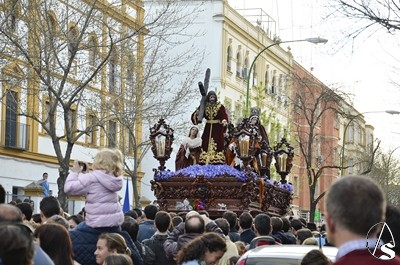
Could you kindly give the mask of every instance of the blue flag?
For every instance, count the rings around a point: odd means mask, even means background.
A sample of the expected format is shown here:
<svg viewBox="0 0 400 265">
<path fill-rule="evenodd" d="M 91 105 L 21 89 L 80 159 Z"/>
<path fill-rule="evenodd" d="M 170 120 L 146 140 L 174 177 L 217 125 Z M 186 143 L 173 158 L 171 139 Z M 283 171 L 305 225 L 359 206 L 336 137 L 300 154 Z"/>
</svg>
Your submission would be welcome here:
<svg viewBox="0 0 400 265">
<path fill-rule="evenodd" d="M 124 200 L 123 207 L 122 209 L 124 213 L 125 213 L 130 210 L 130 206 L 129 193 L 129 181 L 128 179 L 130 178 L 127 178 L 126 189 Z"/>
</svg>

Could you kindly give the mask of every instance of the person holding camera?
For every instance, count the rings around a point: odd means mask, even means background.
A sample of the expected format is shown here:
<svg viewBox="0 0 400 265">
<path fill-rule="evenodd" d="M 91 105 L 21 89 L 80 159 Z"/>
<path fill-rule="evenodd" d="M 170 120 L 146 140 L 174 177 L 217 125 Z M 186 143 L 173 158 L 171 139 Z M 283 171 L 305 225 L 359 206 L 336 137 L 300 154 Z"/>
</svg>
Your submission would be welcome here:
<svg viewBox="0 0 400 265">
<path fill-rule="evenodd" d="M 109 227 L 120 226 L 124 220 L 124 216 L 118 198 L 117 192 L 122 189 L 123 183 L 123 154 L 118 150 L 102 149 L 95 155 L 93 165 L 93 171 L 87 171 L 88 165 L 84 162 L 84 166 L 80 166 L 80 162 L 75 160 L 71 172 L 68 176 L 63 190 L 69 195 L 81 196 L 86 195 L 86 203 L 85 208 L 86 214 L 85 221 L 88 226 L 93 227 Z"/>
</svg>

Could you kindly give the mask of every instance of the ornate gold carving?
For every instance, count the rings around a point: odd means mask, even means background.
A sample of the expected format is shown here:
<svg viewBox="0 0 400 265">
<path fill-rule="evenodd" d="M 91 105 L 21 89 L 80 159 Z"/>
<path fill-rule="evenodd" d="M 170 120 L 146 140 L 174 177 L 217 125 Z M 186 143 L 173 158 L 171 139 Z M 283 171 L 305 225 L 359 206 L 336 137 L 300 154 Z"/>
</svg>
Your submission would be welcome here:
<svg viewBox="0 0 400 265">
<path fill-rule="evenodd" d="M 205 111 L 207 119 L 213 120 L 216 117 L 221 106 L 221 103 L 218 102 L 214 104 L 207 103 L 205 109 Z"/>
<path fill-rule="evenodd" d="M 199 158 L 200 164 L 207 164 L 205 165 L 212 164 L 221 164 L 225 163 L 225 157 L 223 153 L 222 152 L 218 152 L 216 151 L 217 149 L 216 143 L 214 142 L 213 138 L 211 138 L 209 146 L 208 151 L 203 151 L 200 155 L 200 160 Z"/>
</svg>

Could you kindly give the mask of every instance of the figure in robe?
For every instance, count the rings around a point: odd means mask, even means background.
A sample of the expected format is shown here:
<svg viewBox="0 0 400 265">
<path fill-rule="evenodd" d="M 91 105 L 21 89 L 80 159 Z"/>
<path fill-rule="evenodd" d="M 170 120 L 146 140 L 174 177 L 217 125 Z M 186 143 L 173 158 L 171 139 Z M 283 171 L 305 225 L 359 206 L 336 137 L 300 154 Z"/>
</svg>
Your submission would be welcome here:
<svg viewBox="0 0 400 265">
<path fill-rule="evenodd" d="M 257 132 L 259 136 L 258 143 L 256 147 L 257 150 L 255 154 L 255 161 L 258 168 L 259 169 L 263 168 L 261 159 L 262 161 L 261 151 L 268 152 L 270 147 L 268 136 L 266 132 L 265 128 L 261 123 L 259 115 L 259 110 L 257 109 L 252 109 L 252 114 L 249 118 L 249 122 L 253 125 L 257 127 Z M 270 174 L 269 165 L 267 165 L 267 166 L 264 170 L 267 172 L 260 172 L 266 175 L 264 176 L 268 178 L 270 178 Z M 264 161 L 268 163 L 267 164 L 271 162 L 269 161 Z"/>
<path fill-rule="evenodd" d="M 219 102 L 218 102 L 216 93 L 213 91 L 209 91 L 207 95 L 203 116 L 206 120 L 206 124 L 202 136 L 202 147 L 203 151 L 207 152 L 212 138 L 216 146 L 216 152 L 224 152 L 224 135 L 228 121 L 228 116 L 226 112 L 225 107 Z M 191 119 L 194 125 L 198 125 L 199 106 L 193 114 L 192 113 Z"/>
<path fill-rule="evenodd" d="M 183 168 L 193 165 L 198 164 L 201 151 L 202 141 L 199 135 L 199 131 L 196 126 L 192 126 L 187 137 L 185 137 L 181 144 L 176 156 L 175 165 L 175 169 L 176 171 Z"/>
</svg>

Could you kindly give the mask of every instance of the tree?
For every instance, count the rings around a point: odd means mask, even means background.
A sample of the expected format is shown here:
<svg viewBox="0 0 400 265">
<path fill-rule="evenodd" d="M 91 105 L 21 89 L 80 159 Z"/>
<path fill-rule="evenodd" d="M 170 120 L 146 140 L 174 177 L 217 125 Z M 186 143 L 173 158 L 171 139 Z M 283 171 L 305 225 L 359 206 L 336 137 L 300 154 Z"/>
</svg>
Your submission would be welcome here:
<svg viewBox="0 0 400 265">
<path fill-rule="evenodd" d="M 394 33 L 395 31 L 400 30 L 400 26 L 399 22 L 400 18 L 400 7 L 396 1 L 388 1 L 384 0 L 370 1 L 344 0 L 330 0 L 330 6 L 335 13 L 335 14 L 339 14 L 353 21 L 353 26 L 347 28 L 347 37 L 352 39 L 359 36 L 361 33 L 372 34 L 381 29 L 385 29 L 390 33 Z"/>
<path fill-rule="evenodd" d="M 373 164 L 371 171 L 368 175 L 377 182 L 381 186 L 383 190 L 386 195 L 388 203 L 398 206 L 400 205 L 400 179 L 399 175 L 400 171 L 400 161 L 395 157 L 395 153 L 399 148 L 398 146 L 397 148 L 391 149 L 386 152 L 381 149 L 377 152 L 376 158 Z"/>
<path fill-rule="evenodd" d="M 134 196 L 134 206 L 139 207 L 137 186 L 141 163 L 151 146 L 149 139 L 149 128 L 160 118 L 166 119 L 170 126 L 175 129 L 177 134 L 185 135 L 187 131 L 184 125 L 189 120 L 187 116 L 183 117 L 185 109 L 189 109 L 193 102 L 189 99 L 197 97 L 198 91 L 192 87 L 198 82 L 197 78 L 203 74 L 199 66 L 204 57 L 203 51 L 195 49 L 194 42 L 201 33 L 191 32 L 184 33 L 191 24 L 194 18 L 199 12 L 201 6 L 190 7 L 178 2 L 176 5 L 163 6 L 157 5 L 148 7 L 149 16 L 148 20 L 153 21 L 155 17 L 159 18 L 162 12 L 163 16 L 162 23 L 153 24 L 144 40 L 144 63 L 143 74 L 134 78 L 127 76 L 126 82 L 130 84 L 125 91 L 126 104 L 123 109 L 116 110 L 113 114 L 126 133 L 125 149 L 122 145 L 120 148 L 129 159 L 125 161 L 126 171 L 131 178 Z M 111 109 L 114 103 L 110 102 L 107 108 Z M 185 35 L 186 37 L 176 38 L 177 35 Z M 138 92 L 137 86 L 141 87 L 139 95 Z"/>
<path fill-rule="evenodd" d="M 67 210 L 67 199 L 63 189 L 74 147 L 77 142 L 85 142 L 90 148 L 83 151 L 89 155 L 99 147 L 121 147 L 126 141 L 126 135 L 117 134 L 117 129 L 127 128 L 129 123 L 117 124 L 124 121 L 118 113 L 123 113 L 126 119 L 130 118 L 128 114 L 137 116 L 135 125 L 130 128 L 136 134 L 141 132 L 141 118 L 150 113 L 145 111 L 147 105 L 154 104 L 153 109 L 171 101 L 162 100 L 149 102 L 146 96 L 155 95 L 162 80 L 167 79 L 166 75 L 172 75 L 172 70 L 167 73 L 160 67 L 154 67 L 169 61 L 167 56 L 160 55 L 161 50 L 144 50 L 144 37 L 149 34 L 149 29 L 162 25 L 166 14 L 170 19 L 170 27 L 178 25 L 180 16 L 169 12 L 171 5 L 167 3 L 148 21 L 144 22 L 144 11 L 140 1 L 119 3 L 99 1 L 77 1 L 65 4 L 59 1 L 19 1 L 11 0 L 4 3 L 4 12 L 0 12 L 0 44 L 2 51 L 0 62 L 3 72 L 5 91 L 2 102 L 10 115 L 6 117 L 11 127 L 16 124 L 15 120 L 24 118 L 33 130 L 40 130 L 46 135 L 40 138 L 44 141 L 50 140 L 59 166 L 58 197 L 63 208 Z M 171 91 L 172 97 L 184 89 L 179 84 L 175 84 L 176 89 Z M 165 115 L 173 114 L 173 105 L 158 114 Z M 183 79 L 190 80 L 191 73 L 186 72 Z M 167 40 L 167 36 L 159 36 L 158 41 Z M 156 114 L 147 118 L 155 118 Z M 140 155 L 140 149 L 135 149 Z M 136 184 L 136 178 L 131 180 Z M 36 147 L 31 147 L 35 152 Z"/>
<path fill-rule="evenodd" d="M 338 157 L 338 153 L 336 149 L 338 141 L 338 136 L 335 132 L 334 120 L 336 115 L 340 112 L 340 103 L 343 101 L 340 92 L 333 90 L 327 87 L 308 73 L 296 63 L 292 77 L 293 87 L 294 94 L 290 100 L 293 107 L 293 123 L 292 132 L 295 136 L 296 143 L 295 150 L 298 148 L 300 163 L 305 168 L 300 168 L 300 176 L 304 174 L 307 178 L 306 182 L 308 187 L 310 211 L 310 221 L 313 222 L 317 204 L 322 199 L 325 194 L 324 187 L 329 186 L 340 167 Z"/>
</svg>

